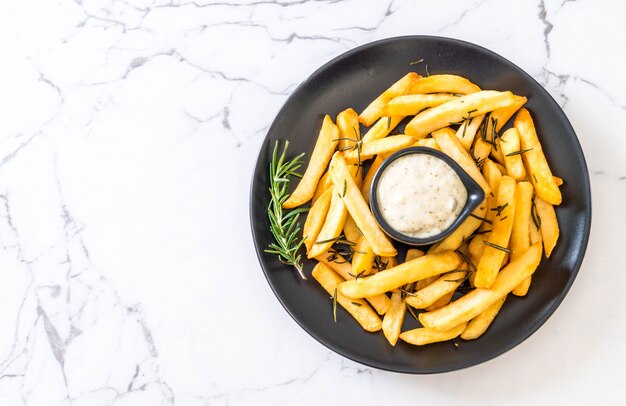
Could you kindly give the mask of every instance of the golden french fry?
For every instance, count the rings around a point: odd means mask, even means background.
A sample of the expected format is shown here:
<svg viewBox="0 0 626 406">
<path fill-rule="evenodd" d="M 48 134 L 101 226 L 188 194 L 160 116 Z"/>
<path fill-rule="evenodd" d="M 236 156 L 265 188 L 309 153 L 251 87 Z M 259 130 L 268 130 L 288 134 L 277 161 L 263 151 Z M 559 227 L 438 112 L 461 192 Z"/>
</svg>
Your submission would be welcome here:
<svg viewBox="0 0 626 406">
<path fill-rule="evenodd" d="M 395 256 L 397 251 L 384 233 L 379 227 L 361 193 L 349 171 L 348 166 L 340 152 L 336 153 L 333 157 L 330 164 L 330 172 L 335 188 L 341 195 L 342 199 L 360 231 L 367 240 L 376 255 L 385 256 Z"/>
<path fill-rule="evenodd" d="M 388 101 L 394 98 L 408 93 L 415 83 L 419 80 L 420 76 L 414 72 L 410 72 L 395 83 L 381 94 L 373 101 L 368 106 L 359 116 L 359 120 L 363 125 L 368 127 L 372 125 L 376 120 L 382 116 L 383 110 Z"/>
<path fill-rule="evenodd" d="M 447 251 L 441 253 L 433 254 L 429 254 L 363 278 L 356 280 L 347 281 L 340 286 L 341 293 L 348 297 L 359 298 L 372 296 L 398 288 L 408 283 L 420 280 L 432 276 L 441 274 L 457 268 L 460 264 L 461 260 L 458 254 L 452 251 Z"/>
<path fill-rule="evenodd" d="M 425 287 L 413 293 L 405 299 L 406 303 L 411 306 L 418 309 L 424 309 L 433 304 L 441 298 L 455 291 L 464 279 L 467 273 L 464 269 L 459 271 L 440 276 L 436 281 Z"/>
<path fill-rule="evenodd" d="M 528 176 L 533 185 L 538 196 L 545 201 L 553 205 L 559 205 L 562 200 L 561 193 L 555 181 L 544 154 L 535 129 L 534 123 L 530 114 L 525 108 L 521 108 L 515 119 L 514 124 L 519 133 L 522 149 L 528 151 L 521 154 L 528 173 Z"/>
<path fill-rule="evenodd" d="M 511 259 L 514 259 L 523 254 L 530 246 L 531 209 L 532 205 L 533 189 L 531 182 L 523 181 L 516 184 L 515 203 L 515 212 L 513 226 L 510 239 Z"/>
<path fill-rule="evenodd" d="M 523 255 L 512 261 L 499 273 L 491 289 L 475 289 L 457 300 L 442 308 L 434 311 L 420 314 L 419 319 L 424 327 L 441 331 L 445 331 L 469 321 L 477 316 L 507 294 L 526 278 L 534 273 L 541 259 L 542 250 L 540 244 L 535 244 Z"/>
<path fill-rule="evenodd" d="M 468 248 L 471 257 L 474 262 L 478 263 L 483 253 L 486 246 L 484 242 L 488 237 L 488 233 L 484 234 L 480 234 L 475 236 L 470 242 Z"/>
<path fill-rule="evenodd" d="M 335 150 L 338 143 L 339 131 L 328 115 L 325 115 L 319 135 L 305 172 L 293 193 L 289 197 L 283 204 L 283 208 L 291 208 L 299 206 L 309 201 L 314 196 L 317 185 L 325 170 Z"/>
<path fill-rule="evenodd" d="M 361 236 L 360 232 L 354 221 L 349 214 L 344 225 L 344 235 L 348 241 L 352 242 L 356 244 Z"/>
<path fill-rule="evenodd" d="M 433 137 L 443 152 L 453 159 L 482 187 L 486 194 L 490 194 L 491 190 L 489 186 L 477 167 L 475 162 L 469 154 L 463 147 L 460 141 L 456 137 L 455 132 L 448 128 L 447 128 L 433 132 Z"/>
<path fill-rule="evenodd" d="M 500 171 L 501 175 L 508 175 L 507 171 L 505 166 L 494 161 L 494 163 L 497 169 Z"/>
<path fill-rule="evenodd" d="M 519 132 L 514 128 L 510 128 L 502 135 L 498 141 L 501 148 L 501 152 L 504 154 L 504 166 L 505 164 L 507 174 L 515 179 L 515 180 L 520 181 L 526 178 L 526 173 L 522 159 L 522 154 L 520 144 Z"/>
<path fill-rule="evenodd" d="M 504 296 L 489 307 L 469 322 L 460 337 L 465 340 L 472 340 L 477 338 L 484 334 L 495 318 L 506 300 L 506 296 Z"/>
<path fill-rule="evenodd" d="M 360 132 L 360 127 L 358 118 L 358 114 L 353 108 L 349 108 L 339 113 L 337 117 L 336 121 L 340 136 L 338 147 L 341 150 L 348 147 L 353 147 L 357 141 L 361 139 Z"/>
<path fill-rule="evenodd" d="M 492 229 L 492 225 L 497 211 L 491 209 L 497 206 L 497 201 L 495 193 L 498 191 L 502 177 L 501 173 L 494 162 L 487 158 L 482 165 L 482 172 L 483 176 L 493 192 L 486 196 L 486 197 L 489 208 L 487 211 L 485 217 L 488 220 L 481 224 L 481 231 L 484 231 Z"/>
<path fill-rule="evenodd" d="M 413 248 L 406 251 L 405 262 L 408 261 L 421 257 L 425 255 L 424 251 L 421 250 L 416 248 Z"/>
<path fill-rule="evenodd" d="M 425 328 L 418 328 L 406 331 L 400 334 L 400 339 L 410 344 L 417 345 L 424 345 L 437 342 L 447 341 L 456 338 L 463 332 L 466 327 L 467 323 L 465 323 L 454 327 L 446 331 L 442 331 Z"/>
<path fill-rule="evenodd" d="M 476 134 L 484 119 L 486 115 L 480 115 L 478 116 L 473 116 L 463 122 L 460 126 L 456 133 L 457 138 L 461 141 L 461 143 L 466 151 L 469 151 L 472 145 L 475 138 Z"/>
<path fill-rule="evenodd" d="M 362 140 L 364 144 L 368 143 L 372 141 L 384 138 L 404 119 L 404 116 L 394 116 L 390 117 L 382 117 L 363 135 Z"/>
<path fill-rule="evenodd" d="M 318 200 L 320 196 L 330 188 L 332 187 L 332 178 L 331 180 L 330 175 L 327 171 L 320 179 L 318 183 L 316 188 L 315 193 L 312 199 L 312 206 Z"/>
<path fill-rule="evenodd" d="M 313 276 L 327 292 L 332 296 L 336 294 L 337 303 L 347 310 L 349 313 L 366 331 L 373 332 L 380 330 L 382 326 L 382 322 L 378 316 L 367 303 L 366 301 L 358 299 L 349 299 L 345 297 L 337 290 L 337 286 L 344 280 L 330 268 L 320 261 L 314 268 L 312 272 Z"/>
<path fill-rule="evenodd" d="M 361 187 L 361 192 L 363 197 L 367 204 L 369 204 L 370 192 L 373 178 L 378 169 L 384 161 L 383 157 L 379 155 L 372 163 L 369 169 L 366 174 Z"/>
<path fill-rule="evenodd" d="M 348 166 L 349 170 L 353 177 L 358 188 L 360 188 L 362 184 L 363 180 L 362 166 L 357 163 L 353 163 L 355 164 L 349 164 Z M 331 181 L 332 183 L 332 178 Z"/>
<path fill-rule="evenodd" d="M 520 108 L 525 104 L 527 100 L 525 97 L 514 95 L 515 102 L 510 106 L 500 109 L 498 109 L 490 113 L 490 115 L 485 133 L 486 135 L 491 134 L 488 140 L 492 140 L 494 133 L 494 126 L 496 134 L 500 131 L 519 108 Z M 504 166 L 504 157 L 500 149 L 491 148 L 491 157 Z"/>
<path fill-rule="evenodd" d="M 467 79 L 461 76 L 446 74 L 440 74 L 419 78 L 409 91 L 409 94 L 438 93 L 469 94 L 479 92 L 481 89 Z"/>
<path fill-rule="evenodd" d="M 351 272 L 351 264 L 343 259 L 343 257 L 339 258 L 340 262 L 328 261 L 327 253 L 315 258 L 329 267 L 338 274 L 345 280 L 351 280 L 355 278 Z M 391 303 L 389 298 L 386 294 L 381 294 L 365 298 L 380 316 L 384 314 L 388 311 Z"/>
<path fill-rule="evenodd" d="M 540 228 L 546 257 L 549 258 L 553 249 L 557 242 L 560 232 L 554 208 L 552 205 L 546 202 L 538 196 L 535 196 L 535 203 L 537 215 L 539 216 L 541 222 Z"/>
<path fill-rule="evenodd" d="M 363 143 L 360 149 L 353 149 L 343 152 L 346 162 L 352 164 L 360 162 L 370 159 L 376 155 L 381 154 L 392 153 L 404 148 L 408 147 L 415 143 L 415 139 L 411 136 L 405 135 L 397 135 L 388 137 L 368 142 L 369 143 Z"/>
<path fill-rule="evenodd" d="M 532 245 L 536 243 L 543 243 L 542 235 L 539 224 L 540 220 L 538 214 L 536 213 L 536 209 L 531 209 L 531 217 L 532 223 L 530 226 L 530 244 Z"/>
<path fill-rule="evenodd" d="M 484 114 L 493 110 L 511 105 L 515 102 L 512 92 L 484 91 L 479 92 L 466 95 L 431 108 L 415 116 L 406 126 L 405 131 L 408 135 L 412 135 L 416 137 L 421 138 L 434 131 L 448 126 L 452 123 L 457 123 L 462 121 L 467 118 L 469 114 L 476 116 Z"/>
<path fill-rule="evenodd" d="M 406 305 L 402 299 L 400 291 L 392 293 L 391 299 L 391 305 L 387 312 L 386 312 L 382 322 L 382 330 L 385 336 L 391 345 L 395 346 L 400 333 L 406 311 Z"/>
<path fill-rule="evenodd" d="M 307 215 L 303 228 L 304 243 L 307 251 L 309 253 L 320 232 L 324 224 L 330 207 L 333 190 L 332 187 L 325 192 L 322 195 L 311 207 Z"/>
<path fill-rule="evenodd" d="M 369 275 L 372 271 L 372 263 L 374 259 L 375 255 L 373 251 L 365 238 L 362 235 L 358 240 L 358 241 L 354 249 L 355 251 L 353 255 L 352 262 L 352 274 L 361 276 L 365 275 Z"/>
<path fill-rule="evenodd" d="M 334 242 L 333 240 L 341 235 L 347 216 L 347 210 L 342 199 L 339 195 L 337 189 L 333 187 L 331 190 L 331 200 L 324 224 L 321 229 L 316 239 L 313 243 L 307 255 L 310 258 L 316 257 L 327 251 L 332 246 Z"/>
<path fill-rule="evenodd" d="M 515 211 L 515 180 L 508 176 L 503 176 L 497 194 L 497 206 L 490 209 L 496 212 L 493 222 L 492 231 L 489 235 L 488 240 L 484 242 L 487 246 L 484 250 L 477 268 L 476 276 L 474 282 L 477 288 L 481 288 L 488 289 L 493 285 L 503 262 L 509 242 Z"/>
<path fill-rule="evenodd" d="M 484 161 L 488 158 L 490 154 L 493 149 L 491 143 L 486 141 L 481 138 L 477 138 L 475 142 L 474 146 L 471 151 L 471 155 L 475 161 L 479 163 Z"/>
<path fill-rule="evenodd" d="M 424 309 L 427 311 L 431 311 L 436 310 L 445 306 L 449 304 L 453 297 L 454 293 L 455 292 L 450 292 L 450 293 L 442 297 L 426 308 Z"/>
<path fill-rule="evenodd" d="M 458 228 L 453 231 L 450 235 L 432 246 L 429 250 L 429 254 L 450 250 L 455 250 L 459 248 L 465 239 L 472 235 L 472 234 L 482 223 L 486 213 L 487 207 L 486 203 L 484 200 L 477 208 L 472 211 L 472 215 L 465 219 Z"/>
<path fill-rule="evenodd" d="M 390 100 L 385 106 L 383 110 L 383 116 L 404 116 L 415 115 L 427 109 L 441 104 L 459 97 L 452 94 L 444 93 L 437 93 L 435 94 L 415 94 L 399 96 Z"/>
<path fill-rule="evenodd" d="M 556 186 L 560 186 L 564 184 L 562 183 L 564 183 L 562 178 L 555 176 L 553 176 L 554 179 L 556 184 L 558 185 Z"/>
<path fill-rule="evenodd" d="M 420 146 L 427 147 L 435 149 L 439 151 L 441 151 L 441 150 L 436 141 L 432 138 L 428 137 L 429 138 L 424 138 L 420 139 L 415 142 L 414 146 Z"/>
</svg>

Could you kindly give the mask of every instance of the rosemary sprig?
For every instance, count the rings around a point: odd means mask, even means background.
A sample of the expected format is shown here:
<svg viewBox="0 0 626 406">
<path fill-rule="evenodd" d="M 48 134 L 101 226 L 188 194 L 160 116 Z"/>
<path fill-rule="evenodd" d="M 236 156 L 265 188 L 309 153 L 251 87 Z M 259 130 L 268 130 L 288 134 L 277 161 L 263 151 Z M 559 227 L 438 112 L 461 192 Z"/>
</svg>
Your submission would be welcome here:
<svg viewBox="0 0 626 406">
<path fill-rule="evenodd" d="M 500 216 L 503 211 L 509 204 L 508 202 L 503 205 L 497 206 L 489 210 L 494 211 L 496 212 L 496 217 Z"/>
<path fill-rule="evenodd" d="M 347 240 L 343 234 L 342 234 L 337 237 L 332 238 L 324 240 L 316 241 L 315 240 L 314 244 L 323 244 L 331 242 L 336 243 L 352 246 L 356 245 L 354 242 Z"/>
<path fill-rule="evenodd" d="M 486 240 L 483 240 L 483 243 L 488 246 L 505 252 L 510 253 L 513 251 L 507 248 L 490 242 Z"/>
<path fill-rule="evenodd" d="M 281 205 L 289 198 L 289 185 L 291 176 L 302 177 L 297 171 L 303 164 L 301 158 L 305 155 L 303 153 L 290 160 L 286 160 L 286 153 L 289 144 L 286 140 L 282 153 L 278 155 L 278 142 L 276 140 L 269 169 L 270 193 L 270 202 L 268 206 L 268 216 L 270 224 L 270 229 L 275 241 L 269 245 L 265 252 L 278 255 L 278 259 L 283 263 L 294 266 L 302 278 L 306 279 L 302 266 L 301 255 L 298 251 L 304 241 L 304 237 L 298 238 L 301 227 L 298 220 L 301 213 L 306 212 L 309 208 L 300 208 L 286 212 Z"/>
<path fill-rule="evenodd" d="M 472 213 L 470 213 L 470 216 L 483 221 L 487 223 L 488 224 L 492 225 L 494 223 L 486 218 L 478 216 Z"/>
<path fill-rule="evenodd" d="M 362 270 L 355 275 L 350 272 L 348 272 L 349 275 L 353 277 L 356 282 L 359 278 L 364 276 L 365 270 Z"/>
<path fill-rule="evenodd" d="M 407 305 L 406 308 L 407 310 L 415 320 L 419 322 L 419 318 L 418 317 L 415 313 L 410 305 Z"/>
<path fill-rule="evenodd" d="M 529 148 L 527 149 L 523 149 L 506 154 L 507 157 L 515 156 L 516 155 L 520 155 L 533 149 L 534 148 Z"/>
<path fill-rule="evenodd" d="M 382 271 L 386 269 L 390 261 L 384 262 L 380 256 L 376 255 L 374 258 L 373 266 L 376 270 L 378 272 Z"/>
<path fill-rule="evenodd" d="M 541 219 L 538 215 L 535 203 L 535 199 L 533 197 L 532 201 L 531 210 L 531 218 L 537 230 L 541 229 Z"/>
<path fill-rule="evenodd" d="M 352 301 L 351 303 L 356 306 L 359 307 L 360 307 L 363 305 L 360 303 Z"/>
</svg>

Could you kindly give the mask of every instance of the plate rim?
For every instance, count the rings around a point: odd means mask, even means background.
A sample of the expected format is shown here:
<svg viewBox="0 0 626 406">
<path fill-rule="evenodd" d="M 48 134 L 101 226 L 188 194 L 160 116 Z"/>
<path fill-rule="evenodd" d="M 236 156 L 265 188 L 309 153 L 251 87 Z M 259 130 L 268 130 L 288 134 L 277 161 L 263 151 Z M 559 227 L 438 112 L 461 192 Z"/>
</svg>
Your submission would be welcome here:
<svg viewBox="0 0 626 406">
<path fill-rule="evenodd" d="M 585 156 L 579 139 L 569 119 L 561 107 L 543 85 L 516 64 L 488 48 L 460 39 L 448 37 L 428 35 L 407 35 L 389 37 L 365 43 L 340 54 L 334 57 L 315 70 L 309 75 L 292 90 L 274 117 L 257 152 L 257 156 L 250 182 L 248 218 L 252 234 L 256 255 L 264 276 L 274 295 L 291 318 L 306 332 L 318 342 L 335 353 L 359 364 L 380 370 L 402 374 L 425 375 L 454 372 L 477 366 L 500 356 L 518 346 L 529 338 L 550 319 L 566 297 L 577 277 L 586 254 L 591 231 L 592 217 L 592 204 L 590 176 Z M 561 114 L 567 128 L 574 136 L 576 151 L 578 157 L 586 175 L 581 183 L 584 199 L 588 200 L 582 216 L 586 219 L 578 255 L 572 269 L 572 274 L 559 294 L 547 309 L 544 317 L 524 331 L 521 337 L 509 342 L 493 353 L 480 357 L 471 364 L 451 368 L 445 367 L 420 370 L 398 367 L 394 368 L 384 363 L 379 363 L 360 359 L 344 352 L 331 343 L 324 340 L 312 329 L 300 322 L 278 293 L 264 265 L 262 258 L 265 247 L 258 247 L 258 237 L 253 222 L 253 194 L 262 154 L 270 141 L 268 135 L 272 133 L 277 125 L 276 118 L 280 116 L 295 95 L 310 81 L 333 65 L 361 51 L 400 40 L 433 40 L 467 47 L 480 52 L 484 52 L 510 66 L 528 80 L 535 83 L 548 102 L 556 106 Z"/>
</svg>

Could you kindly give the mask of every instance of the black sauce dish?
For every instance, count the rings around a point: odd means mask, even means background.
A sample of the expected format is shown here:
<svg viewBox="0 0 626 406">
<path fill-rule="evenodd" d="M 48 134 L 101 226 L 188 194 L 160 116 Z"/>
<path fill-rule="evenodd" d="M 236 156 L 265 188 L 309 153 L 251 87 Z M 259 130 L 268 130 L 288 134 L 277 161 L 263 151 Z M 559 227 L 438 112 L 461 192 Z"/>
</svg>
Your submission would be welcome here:
<svg viewBox="0 0 626 406">
<path fill-rule="evenodd" d="M 416 146 L 404 149 L 394 153 L 390 156 L 382 163 L 373 177 L 372 184 L 370 191 L 370 207 L 376 220 L 385 233 L 395 240 L 413 246 L 429 245 L 439 241 L 447 237 L 482 203 L 485 198 L 485 193 L 478 183 L 472 178 L 451 158 L 447 155 L 435 149 L 427 147 Z M 389 225 L 385 219 L 379 206 L 378 195 L 378 185 L 382 175 L 387 167 L 392 163 L 398 159 L 412 154 L 421 154 L 430 155 L 440 159 L 453 169 L 459 177 L 467 192 L 467 198 L 464 206 L 457 217 L 451 225 L 442 232 L 432 236 L 421 238 L 413 237 L 400 232 Z"/>
</svg>

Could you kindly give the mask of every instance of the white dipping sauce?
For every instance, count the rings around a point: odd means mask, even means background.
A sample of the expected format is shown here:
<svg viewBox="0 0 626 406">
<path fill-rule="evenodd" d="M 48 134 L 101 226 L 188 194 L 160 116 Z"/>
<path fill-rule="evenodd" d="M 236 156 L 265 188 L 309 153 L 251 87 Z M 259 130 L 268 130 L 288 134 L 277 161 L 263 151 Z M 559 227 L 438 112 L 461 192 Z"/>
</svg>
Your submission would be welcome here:
<svg viewBox="0 0 626 406">
<path fill-rule="evenodd" d="M 447 229 L 455 220 L 464 206 L 467 199 L 467 191 L 457 173 L 444 161 L 434 156 L 425 154 L 410 154 L 397 159 L 387 166 L 381 174 L 377 189 L 378 204 L 383 217 L 390 226 L 402 234 L 416 238 L 423 238 L 436 235 Z"/>
</svg>

